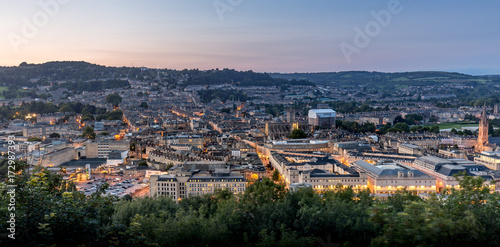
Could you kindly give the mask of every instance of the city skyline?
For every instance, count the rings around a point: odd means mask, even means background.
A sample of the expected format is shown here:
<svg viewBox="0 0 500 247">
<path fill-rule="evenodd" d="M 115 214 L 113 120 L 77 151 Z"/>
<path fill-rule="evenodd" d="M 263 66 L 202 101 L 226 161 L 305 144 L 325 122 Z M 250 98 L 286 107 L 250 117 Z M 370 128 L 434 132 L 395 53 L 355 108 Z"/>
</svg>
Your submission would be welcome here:
<svg viewBox="0 0 500 247">
<path fill-rule="evenodd" d="M 413 1 L 384 1 L 376 2 L 318 1 L 313 4 L 302 1 L 229 1 L 225 0 L 205 1 L 154 1 L 140 4 L 130 1 L 87 1 L 83 2 L 50 0 L 30 3 L 10 2 L 4 4 L 0 19 L 5 24 L 0 28 L 3 38 L 0 42 L 0 66 L 16 66 L 22 62 L 39 63 L 50 61 L 84 61 L 109 66 L 125 66 L 178 69 L 191 68 L 207 69 L 218 68 L 230 68 L 263 72 L 328 72 L 356 70 L 391 72 L 442 70 L 476 75 L 485 74 L 500 74 L 499 51 L 496 47 L 500 37 L 491 27 L 500 20 L 495 13 L 500 4 L 492 1 L 476 4 L 463 1 L 445 1 L 431 4 Z"/>
</svg>

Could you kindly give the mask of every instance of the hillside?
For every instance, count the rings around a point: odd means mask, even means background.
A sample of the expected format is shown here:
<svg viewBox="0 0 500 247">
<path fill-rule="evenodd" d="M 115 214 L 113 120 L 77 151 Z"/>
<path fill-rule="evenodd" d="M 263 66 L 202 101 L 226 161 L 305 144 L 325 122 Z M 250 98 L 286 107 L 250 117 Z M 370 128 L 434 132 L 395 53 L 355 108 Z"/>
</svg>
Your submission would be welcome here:
<svg viewBox="0 0 500 247">
<path fill-rule="evenodd" d="M 411 86 L 409 85 L 418 86 L 434 85 L 441 83 L 461 83 L 467 85 L 473 85 L 477 83 L 500 83 L 500 78 L 492 76 L 474 76 L 465 74 L 450 72 L 429 71 L 413 72 L 405 72 L 389 73 L 379 72 L 357 71 L 348 71 L 344 72 L 333 72 L 311 73 L 288 73 L 290 74 L 275 73 L 269 74 L 274 78 L 304 80 L 308 80 L 320 84 L 351 85 L 360 85 L 377 87 L 386 84 Z"/>
<path fill-rule="evenodd" d="M 85 62 L 63 61 L 64 62 L 49 62 L 41 64 L 33 64 L 23 63 L 18 66 L 8 67 L 0 67 L 0 86 L 25 87 L 31 87 L 35 85 L 47 85 L 62 82 L 82 83 L 83 82 L 102 81 L 118 79 L 136 80 L 149 82 L 153 81 L 168 84 L 184 86 L 193 85 L 232 84 L 243 86 L 259 86 L 274 85 L 276 86 L 285 84 L 296 85 L 313 85 L 315 84 L 305 80 L 289 80 L 274 78 L 265 73 L 258 73 L 251 71 L 238 71 L 231 69 L 216 69 L 201 71 L 203 70 L 193 69 L 189 70 L 153 69 L 142 67 L 110 67 L 93 64 Z"/>
</svg>

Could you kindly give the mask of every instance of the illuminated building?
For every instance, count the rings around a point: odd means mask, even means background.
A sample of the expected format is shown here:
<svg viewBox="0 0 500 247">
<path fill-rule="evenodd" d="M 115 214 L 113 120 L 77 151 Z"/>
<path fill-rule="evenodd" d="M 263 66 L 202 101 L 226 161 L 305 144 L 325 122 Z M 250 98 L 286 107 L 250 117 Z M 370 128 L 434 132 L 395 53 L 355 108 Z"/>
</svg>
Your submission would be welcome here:
<svg viewBox="0 0 500 247">
<path fill-rule="evenodd" d="M 418 193 L 429 193 L 436 192 L 436 178 L 433 177 L 411 167 L 389 160 L 380 162 L 375 164 L 371 164 L 363 160 L 360 160 L 352 163 L 352 167 L 362 173 L 367 173 L 367 186 L 373 194 L 391 194 L 396 192 L 400 189 L 405 189 L 410 191 L 414 191 Z"/>
<path fill-rule="evenodd" d="M 245 178 L 240 173 L 232 173 L 228 171 L 217 171 L 211 174 L 198 174 L 186 172 L 169 175 L 150 175 L 150 197 L 167 196 L 177 201 L 178 200 L 189 197 L 199 195 L 211 194 L 220 189 L 225 189 L 235 194 L 243 194 L 245 190 L 246 182 Z"/>
</svg>

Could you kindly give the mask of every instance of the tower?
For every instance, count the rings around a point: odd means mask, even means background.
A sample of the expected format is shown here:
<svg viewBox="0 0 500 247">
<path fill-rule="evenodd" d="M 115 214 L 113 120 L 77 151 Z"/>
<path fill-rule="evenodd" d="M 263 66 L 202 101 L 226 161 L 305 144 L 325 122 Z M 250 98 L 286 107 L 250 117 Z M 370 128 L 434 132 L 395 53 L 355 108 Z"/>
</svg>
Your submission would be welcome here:
<svg viewBox="0 0 500 247">
<path fill-rule="evenodd" d="M 486 106 L 484 106 L 481 118 L 479 125 L 478 136 L 475 146 L 475 151 L 478 152 L 486 151 L 488 147 L 488 123 L 486 115 Z"/>
<path fill-rule="evenodd" d="M 292 123 L 296 122 L 295 121 L 295 109 L 292 107 L 291 107 L 287 109 L 287 122 Z"/>
</svg>

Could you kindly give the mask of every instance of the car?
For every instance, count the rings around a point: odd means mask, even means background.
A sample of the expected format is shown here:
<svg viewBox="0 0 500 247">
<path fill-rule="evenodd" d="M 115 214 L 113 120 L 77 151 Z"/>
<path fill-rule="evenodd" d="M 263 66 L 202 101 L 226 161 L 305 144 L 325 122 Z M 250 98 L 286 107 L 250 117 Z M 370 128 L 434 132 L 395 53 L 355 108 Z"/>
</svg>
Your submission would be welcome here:
<svg viewBox="0 0 500 247">
<path fill-rule="evenodd" d="M 92 184 L 94 182 L 90 181 L 88 182 L 86 183 L 88 184 Z"/>
</svg>

